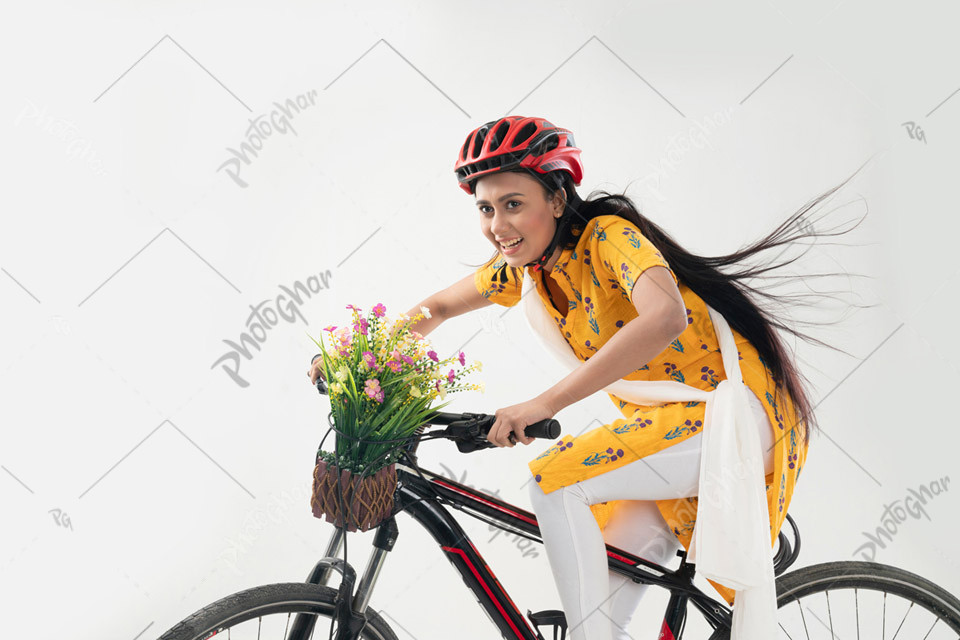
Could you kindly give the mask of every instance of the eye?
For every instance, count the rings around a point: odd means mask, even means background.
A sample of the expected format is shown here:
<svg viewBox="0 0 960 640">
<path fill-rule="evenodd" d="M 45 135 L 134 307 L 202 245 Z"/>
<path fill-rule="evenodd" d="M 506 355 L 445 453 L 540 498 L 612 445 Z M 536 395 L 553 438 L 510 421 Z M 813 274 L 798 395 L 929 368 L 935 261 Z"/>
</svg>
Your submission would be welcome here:
<svg viewBox="0 0 960 640">
<path fill-rule="evenodd" d="M 478 207 L 479 213 L 486 214 L 488 209 L 492 208 L 488 205 L 479 205 Z M 522 202 L 514 200 L 507 201 L 507 205 L 514 204 L 518 205 L 522 205 Z M 516 208 L 515 206 L 511 208 Z M 507 207 L 510 208 L 512 207 Z"/>
</svg>

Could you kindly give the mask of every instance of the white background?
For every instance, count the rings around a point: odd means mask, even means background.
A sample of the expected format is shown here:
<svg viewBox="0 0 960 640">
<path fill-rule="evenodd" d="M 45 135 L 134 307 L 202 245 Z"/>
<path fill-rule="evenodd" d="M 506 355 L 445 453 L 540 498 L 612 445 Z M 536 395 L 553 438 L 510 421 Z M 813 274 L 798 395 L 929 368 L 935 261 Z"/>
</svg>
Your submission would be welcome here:
<svg viewBox="0 0 960 640">
<path fill-rule="evenodd" d="M 868 215 L 838 246 L 819 245 L 786 272 L 841 271 L 868 276 L 806 282 L 817 289 L 855 289 L 865 310 L 820 306 L 795 316 L 836 326 L 798 327 L 852 355 L 792 340 L 811 386 L 823 432 L 814 438 L 790 512 L 802 529 L 802 552 L 795 567 L 860 557 L 855 552 L 880 525 L 885 507 L 956 470 L 957 304 L 957 149 L 960 133 L 955 7 L 943 1 L 899 6 L 855 0 L 824 0 L 797 7 L 778 2 L 606 2 L 365 3 L 31 3 L 3 22 L 3 197 L 0 231 L 0 498 L 3 508 L 0 572 L 5 636 L 149 639 L 210 601 L 253 585 L 305 580 L 333 528 L 309 512 L 312 464 L 329 408 L 304 377 L 322 327 L 345 322 L 349 302 L 367 309 L 381 301 L 394 316 L 465 275 L 491 255 L 471 200 L 457 187 L 452 164 L 467 133 L 484 122 L 509 114 L 538 115 L 574 131 L 585 167 L 581 197 L 596 188 L 627 192 L 645 213 L 695 254 L 722 255 L 758 240 L 805 203 L 867 165 L 829 204 L 828 226 Z M 401 638 L 493 638 L 497 634 L 438 548 L 403 515 L 400 537 L 372 597 Z M 490 307 L 449 321 L 428 337 L 440 352 L 482 360 L 486 394 L 462 394 L 448 410 L 488 412 L 535 397 L 561 376 L 531 340 L 519 308 Z M 960 591 L 960 565 L 951 541 L 960 521 L 956 488 L 926 504 L 927 517 L 907 517 L 875 559 L 924 575 L 953 592 Z M 547 445 L 538 443 L 466 457 L 443 442 L 422 447 L 422 461 L 528 509 L 526 463 Z M 534 555 L 467 518 L 464 525 L 522 611 L 560 607 L 544 552 Z M 280 321 L 240 370 L 244 388 L 214 363 L 245 330 L 250 308 L 329 269 L 331 285 L 305 299 L 295 322 Z M 219 168 L 246 139 L 251 121 L 312 94 L 314 103 L 290 119 L 294 131 L 269 135 L 236 181 Z M 556 415 L 570 434 L 620 416 L 602 392 Z M 630 629 L 635 638 L 654 637 L 667 595 L 650 589 Z M 371 533 L 350 535 L 350 560 L 364 566 Z"/>
</svg>

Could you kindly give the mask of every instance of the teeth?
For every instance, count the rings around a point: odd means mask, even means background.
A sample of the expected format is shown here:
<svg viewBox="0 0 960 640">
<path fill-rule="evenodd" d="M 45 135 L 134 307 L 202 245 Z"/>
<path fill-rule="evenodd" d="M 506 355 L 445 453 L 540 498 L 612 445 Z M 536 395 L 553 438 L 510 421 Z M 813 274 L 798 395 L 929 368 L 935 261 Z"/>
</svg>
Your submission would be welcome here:
<svg viewBox="0 0 960 640">
<path fill-rule="evenodd" d="M 519 238 L 514 241 L 508 244 L 505 244 L 501 243 L 503 247 L 509 248 L 518 244 L 522 239 L 523 238 Z"/>
</svg>

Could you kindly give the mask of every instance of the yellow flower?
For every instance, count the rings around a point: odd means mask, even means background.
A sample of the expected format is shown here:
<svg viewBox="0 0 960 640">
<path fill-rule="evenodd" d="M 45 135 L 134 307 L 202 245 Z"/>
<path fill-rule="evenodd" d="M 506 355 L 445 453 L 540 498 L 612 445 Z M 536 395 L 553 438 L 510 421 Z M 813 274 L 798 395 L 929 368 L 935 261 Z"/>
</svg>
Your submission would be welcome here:
<svg viewBox="0 0 960 640">
<path fill-rule="evenodd" d="M 477 366 L 477 371 L 482 371 L 482 365 L 481 361 L 477 360 L 475 360 L 476 368 Z"/>
<path fill-rule="evenodd" d="M 335 372 L 334 376 L 338 381 L 342 382 L 346 380 L 349 375 L 347 368 L 345 366 L 340 368 L 337 372 Z"/>
<path fill-rule="evenodd" d="M 442 384 L 439 389 L 441 399 L 445 399 L 446 393 L 445 387 Z"/>
<path fill-rule="evenodd" d="M 339 383 L 334 383 L 330 388 L 333 393 L 338 394 L 342 393 L 342 385 Z"/>
<path fill-rule="evenodd" d="M 418 387 L 414 386 L 410 388 L 410 395 L 418 398 L 422 397 L 422 394 Z"/>
<path fill-rule="evenodd" d="M 483 382 L 479 382 L 478 385 L 478 387 L 481 392 L 481 393 L 485 393 L 485 383 Z"/>
<path fill-rule="evenodd" d="M 432 316 L 428 307 L 423 306 L 419 306 L 421 310 L 427 319 L 431 318 Z"/>
</svg>

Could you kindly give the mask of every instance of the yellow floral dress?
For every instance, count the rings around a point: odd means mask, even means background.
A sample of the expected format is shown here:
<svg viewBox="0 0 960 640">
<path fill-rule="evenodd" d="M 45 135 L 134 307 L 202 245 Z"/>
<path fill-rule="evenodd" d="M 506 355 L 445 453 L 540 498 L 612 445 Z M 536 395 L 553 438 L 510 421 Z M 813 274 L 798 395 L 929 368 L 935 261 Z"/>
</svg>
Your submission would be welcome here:
<svg viewBox="0 0 960 640">
<path fill-rule="evenodd" d="M 628 380 L 672 380 L 710 391 L 725 378 L 720 349 L 705 302 L 678 279 L 658 250 L 631 221 L 615 215 L 601 215 L 589 221 L 574 248 L 562 250 L 551 274 L 568 300 L 567 314 L 562 314 L 554 307 L 540 274 L 527 267 L 542 302 L 580 361 L 586 361 L 603 346 L 618 329 L 638 315 L 630 297 L 636 280 L 649 266 L 664 266 L 670 271 L 686 304 L 687 327 L 665 350 L 624 378 Z M 575 436 L 566 435 L 528 464 L 532 475 L 546 493 L 636 461 L 695 435 L 703 424 L 705 404 L 697 401 L 648 406 L 634 404 L 607 393 L 625 417 Z M 785 390 L 774 385 L 769 368 L 747 339 L 731 327 L 738 350 L 743 381 L 761 400 L 774 428 L 774 469 L 765 477 L 772 547 L 778 537 L 808 448 L 803 441 L 804 424 L 797 421 L 793 404 Z M 502 256 L 497 256 L 475 272 L 474 282 L 481 295 L 502 306 L 515 306 L 520 301 L 523 273 L 519 268 L 509 267 Z M 688 550 L 697 514 L 697 497 L 656 500 L 659 511 L 684 548 Z M 599 527 L 604 526 L 620 500 L 591 506 Z M 731 606 L 735 591 L 710 580 L 712 584 Z"/>
</svg>

